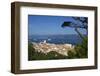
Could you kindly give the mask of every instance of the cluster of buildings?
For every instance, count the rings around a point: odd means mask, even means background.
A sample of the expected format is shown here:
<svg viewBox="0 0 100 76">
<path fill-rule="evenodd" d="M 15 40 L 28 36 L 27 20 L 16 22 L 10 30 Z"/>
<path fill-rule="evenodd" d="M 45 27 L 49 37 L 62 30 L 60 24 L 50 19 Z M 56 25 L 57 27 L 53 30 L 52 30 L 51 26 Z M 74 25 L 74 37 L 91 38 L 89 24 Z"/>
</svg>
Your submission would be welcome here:
<svg viewBox="0 0 100 76">
<path fill-rule="evenodd" d="M 71 44 L 58 44 L 46 43 L 46 41 L 43 42 L 37 43 L 32 42 L 34 43 L 32 43 L 34 48 L 35 48 L 36 51 L 41 52 L 46 54 L 51 51 L 55 51 L 60 54 L 67 56 L 69 55 L 67 54 L 69 50 L 70 51 L 74 49 L 74 46 Z"/>
</svg>

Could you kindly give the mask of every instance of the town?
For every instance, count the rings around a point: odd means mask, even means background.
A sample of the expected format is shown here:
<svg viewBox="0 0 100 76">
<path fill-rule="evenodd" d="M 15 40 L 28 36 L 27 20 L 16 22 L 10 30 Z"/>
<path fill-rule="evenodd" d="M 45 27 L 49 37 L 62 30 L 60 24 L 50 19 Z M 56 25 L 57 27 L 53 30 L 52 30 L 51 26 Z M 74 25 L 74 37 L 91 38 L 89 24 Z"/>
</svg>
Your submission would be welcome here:
<svg viewBox="0 0 100 76">
<path fill-rule="evenodd" d="M 43 42 L 38 43 L 32 42 L 33 46 L 33 49 L 34 47 L 35 51 L 45 53 L 46 54 L 52 51 L 54 51 L 58 53 L 63 55 L 68 56 L 68 51 L 73 51 L 74 49 L 74 45 L 70 44 L 59 44 L 47 43 L 45 39 Z"/>
</svg>

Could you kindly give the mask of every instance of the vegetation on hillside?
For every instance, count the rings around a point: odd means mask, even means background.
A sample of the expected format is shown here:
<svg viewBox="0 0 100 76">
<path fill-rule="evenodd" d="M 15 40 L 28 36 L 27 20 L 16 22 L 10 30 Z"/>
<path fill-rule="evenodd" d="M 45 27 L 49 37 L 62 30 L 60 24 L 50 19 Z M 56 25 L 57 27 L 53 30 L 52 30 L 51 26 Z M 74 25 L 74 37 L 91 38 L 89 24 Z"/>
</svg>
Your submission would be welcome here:
<svg viewBox="0 0 100 76">
<path fill-rule="evenodd" d="M 68 57 L 69 59 L 82 58 L 87 58 L 88 56 L 88 51 L 87 44 L 87 40 L 88 40 L 86 36 L 83 42 L 82 40 L 82 43 L 75 46 L 75 48 L 73 52 L 71 51 L 68 52 Z"/>
</svg>

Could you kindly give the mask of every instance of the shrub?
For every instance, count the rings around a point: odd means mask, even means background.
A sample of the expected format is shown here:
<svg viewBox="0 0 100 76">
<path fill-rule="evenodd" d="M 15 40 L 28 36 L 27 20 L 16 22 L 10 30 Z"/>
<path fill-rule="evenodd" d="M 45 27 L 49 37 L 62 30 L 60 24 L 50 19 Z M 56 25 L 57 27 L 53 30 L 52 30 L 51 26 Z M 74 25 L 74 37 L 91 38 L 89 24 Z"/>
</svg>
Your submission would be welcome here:
<svg viewBox="0 0 100 76">
<path fill-rule="evenodd" d="M 68 53 L 68 58 L 87 58 L 88 57 L 88 53 L 87 42 L 88 41 L 87 37 L 85 37 L 81 44 L 76 45 L 74 51 L 75 49 L 75 53 L 70 51 Z"/>
</svg>

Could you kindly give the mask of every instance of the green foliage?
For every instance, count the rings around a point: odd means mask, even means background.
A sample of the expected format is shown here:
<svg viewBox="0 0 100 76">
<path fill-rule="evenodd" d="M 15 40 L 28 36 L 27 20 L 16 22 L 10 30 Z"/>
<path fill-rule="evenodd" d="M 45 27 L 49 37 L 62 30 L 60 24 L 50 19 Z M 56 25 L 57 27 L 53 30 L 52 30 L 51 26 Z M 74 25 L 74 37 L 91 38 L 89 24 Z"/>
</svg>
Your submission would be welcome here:
<svg viewBox="0 0 100 76">
<path fill-rule="evenodd" d="M 28 60 L 32 60 L 32 57 L 35 52 L 35 49 L 31 46 L 34 46 L 30 43 L 29 42 L 28 48 L 29 52 L 28 50 Z"/>
<path fill-rule="evenodd" d="M 45 54 L 41 52 L 38 52 L 36 51 L 31 43 L 29 43 L 28 46 L 28 60 L 46 60 L 59 59 L 64 59 L 68 57 L 63 55 L 62 55 L 54 51 L 48 52 L 50 53 Z"/>
<path fill-rule="evenodd" d="M 68 53 L 68 57 L 69 59 L 76 58 L 87 58 L 88 56 L 87 41 L 88 41 L 87 38 L 88 37 L 85 37 L 81 44 L 76 45 L 74 51 L 75 52 L 69 51 Z"/>
<path fill-rule="evenodd" d="M 47 53 L 47 58 L 50 59 L 65 59 L 67 56 L 62 55 L 54 51 L 50 51 L 52 52 Z"/>
<path fill-rule="evenodd" d="M 71 51 L 68 51 L 68 59 L 71 59 L 76 58 L 75 55 L 75 53 Z"/>
<path fill-rule="evenodd" d="M 46 59 L 46 58 L 44 53 L 35 51 L 35 50 L 32 44 L 30 42 L 28 45 L 28 60 L 37 60 Z"/>
</svg>

